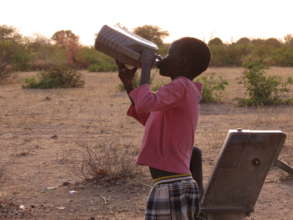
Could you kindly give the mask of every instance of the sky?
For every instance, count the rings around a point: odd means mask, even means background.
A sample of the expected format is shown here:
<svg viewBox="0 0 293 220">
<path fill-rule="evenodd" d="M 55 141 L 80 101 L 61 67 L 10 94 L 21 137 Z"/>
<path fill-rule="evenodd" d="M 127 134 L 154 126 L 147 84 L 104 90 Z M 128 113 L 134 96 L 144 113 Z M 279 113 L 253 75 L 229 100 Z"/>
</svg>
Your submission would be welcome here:
<svg viewBox="0 0 293 220">
<path fill-rule="evenodd" d="M 207 42 L 214 37 L 219 37 L 225 42 L 229 43 L 237 41 L 240 37 L 257 38 L 268 38 L 273 37 L 282 40 L 287 34 L 293 34 L 293 15 L 292 11 L 293 5 L 293 0 L 190 0 L 148 0 L 146 1 L 138 0 L 32 0 L 0 0 L 1 11 L 0 16 L 0 25 L 6 25 L 15 27 L 22 35 L 32 37 L 37 34 L 50 38 L 56 31 L 63 30 L 70 30 L 80 37 L 80 42 L 85 45 L 94 45 L 95 35 L 103 25 L 114 25 L 118 23 L 132 31 L 135 27 L 146 25 L 154 25 L 169 32 L 170 36 L 163 41 L 167 42 L 171 42 L 176 39 L 187 36 L 195 37 Z"/>
</svg>

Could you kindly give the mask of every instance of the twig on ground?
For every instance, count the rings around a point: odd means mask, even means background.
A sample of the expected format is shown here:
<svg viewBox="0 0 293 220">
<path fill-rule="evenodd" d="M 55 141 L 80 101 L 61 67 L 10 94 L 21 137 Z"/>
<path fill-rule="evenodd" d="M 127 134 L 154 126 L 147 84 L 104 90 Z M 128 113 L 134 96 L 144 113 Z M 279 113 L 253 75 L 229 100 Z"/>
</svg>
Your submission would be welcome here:
<svg viewBox="0 0 293 220">
<path fill-rule="evenodd" d="M 103 196 L 99 195 L 100 198 L 104 201 L 104 205 L 107 205 L 108 203 L 107 199 Z"/>
</svg>

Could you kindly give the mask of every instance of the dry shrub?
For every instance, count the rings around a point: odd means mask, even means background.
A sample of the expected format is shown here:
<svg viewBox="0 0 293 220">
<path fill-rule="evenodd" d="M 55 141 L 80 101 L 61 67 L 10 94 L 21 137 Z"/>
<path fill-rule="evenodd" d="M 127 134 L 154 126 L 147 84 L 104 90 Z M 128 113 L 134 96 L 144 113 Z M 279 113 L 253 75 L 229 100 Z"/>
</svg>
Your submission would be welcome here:
<svg viewBox="0 0 293 220">
<path fill-rule="evenodd" d="M 44 71 L 39 73 L 36 77 L 30 77 L 25 79 L 25 85 L 23 85 L 23 88 L 38 89 L 42 89 L 63 88 L 79 88 L 84 86 L 84 80 L 81 79 L 81 73 L 77 71 L 66 66 L 52 66 L 48 71 Z"/>
<path fill-rule="evenodd" d="M 10 76 L 12 72 L 11 70 L 12 68 L 10 66 L 3 63 L 0 63 L 0 82 L 1 82 L 6 79 Z"/>
<path fill-rule="evenodd" d="M 135 166 L 134 157 L 137 153 L 133 145 L 128 145 L 118 146 L 111 143 L 109 144 L 102 144 L 95 146 L 87 146 L 83 147 L 84 151 L 83 159 L 81 169 L 81 173 L 85 180 L 107 181 L 111 181 L 109 182 L 120 180 L 126 178 L 132 178 L 137 174 L 137 170 Z"/>
<path fill-rule="evenodd" d="M 293 175 L 291 174 L 286 173 L 282 173 L 282 174 L 279 178 L 280 182 L 292 182 L 293 184 Z"/>
</svg>

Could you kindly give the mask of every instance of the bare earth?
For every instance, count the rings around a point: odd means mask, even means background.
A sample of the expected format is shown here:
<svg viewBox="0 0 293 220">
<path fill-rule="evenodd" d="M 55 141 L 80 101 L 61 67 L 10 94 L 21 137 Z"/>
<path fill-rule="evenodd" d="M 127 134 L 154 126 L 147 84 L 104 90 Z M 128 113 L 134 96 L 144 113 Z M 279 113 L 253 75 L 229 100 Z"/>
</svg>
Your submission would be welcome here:
<svg viewBox="0 0 293 220">
<path fill-rule="evenodd" d="M 151 184 L 147 168 L 135 167 L 135 154 L 138 150 L 144 128 L 126 115 L 126 111 L 129 105 L 127 95 L 118 89 L 119 80 L 116 73 L 94 73 L 82 72 L 86 83 L 83 89 L 25 90 L 21 87 L 24 78 L 35 73 L 18 73 L 7 83 L 0 85 L 0 219 L 75 220 L 91 220 L 95 219 L 106 220 L 118 219 L 143 220 L 145 199 Z M 196 144 L 202 148 L 204 160 L 204 181 L 207 182 L 215 163 L 218 154 L 228 130 L 237 128 L 252 129 L 283 130 L 288 135 L 285 145 L 279 158 L 293 166 L 293 131 L 292 106 L 286 106 L 259 108 L 240 108 L 235 106 L 233 98 L 243 96 L 245 90 L 237 83 L 243 69 L 239 68 L 210 68 L 206 74 L 216 73 L 229 81 L 229 85 L 225 92 L 223 104 L 202 104 L 200 121 L 197 133 Z M 100 181 L 96 182 L 86 181 L 80 171 L 85 153 L 84 146 L 105 146 L 110 144 L 125 147 L 132 147 L 134 153 L 129 162 L 138 173 L 135 178 L 121 178 L 114 181 Z M 277 168 L 272 168 L 267 178 L 256 205 L 255 212 L 247 219 L 266 220 L 293 220 L 293 178 Z M 272 68 L 269 72 L 284 76 L 292 75 L 293 69 L 287 68 Z"/>
</svg>

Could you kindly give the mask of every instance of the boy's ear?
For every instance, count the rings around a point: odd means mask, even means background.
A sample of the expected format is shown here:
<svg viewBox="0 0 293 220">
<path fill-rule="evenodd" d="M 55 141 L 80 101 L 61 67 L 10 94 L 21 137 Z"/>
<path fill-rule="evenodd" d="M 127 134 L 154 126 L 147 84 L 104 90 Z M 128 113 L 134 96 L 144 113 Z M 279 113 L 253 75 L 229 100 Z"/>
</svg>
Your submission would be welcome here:
<svg viewBox="0 0 293 220">
<path fill-rule="evenodd" d="M 187 65 L 188 61 L 186 57 L 182 57 L 182 64 Z"/>
<path fill-rule="evenodd" d="M 181 57 L 177 60 L 177 64 L 182 68 L 185 67 L 185 66 L 187 63 L 186 57 Z"/>
<path fill-rule="evenodd" d="M 191 67 L 190 68 L 190 63 L 188 59 L 186 58 L 188 57 L 182 57 L 181 60 L 181 66 L 184 71 L 184 72 L 189 71 Z"/>
</svg>

